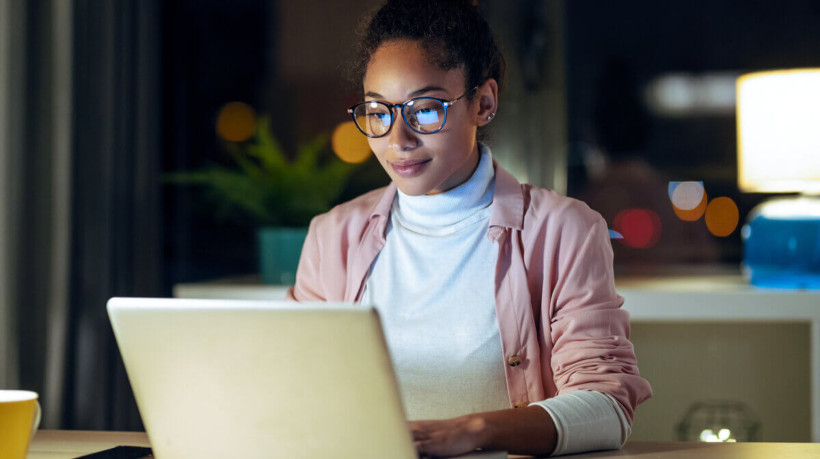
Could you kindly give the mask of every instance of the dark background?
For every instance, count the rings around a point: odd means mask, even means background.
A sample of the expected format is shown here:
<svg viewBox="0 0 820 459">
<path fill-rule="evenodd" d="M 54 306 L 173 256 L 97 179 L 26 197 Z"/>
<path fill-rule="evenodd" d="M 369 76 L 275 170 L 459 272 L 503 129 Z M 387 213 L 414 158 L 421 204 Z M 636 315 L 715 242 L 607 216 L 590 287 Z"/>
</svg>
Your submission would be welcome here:
<svg viewBox="0 0 820 459">
<path fill-rule="evenodd" d="M 765 196 L 740 193 L 736 184 L 735 118 L 733 113 L 701 114 L 673 117 L 658 116 L 646 107 L 642 95 L 649 82 L 674 72 L 695 77 L 723 72 L 739 74 L 755 70 L 818 65 L 820 3 L 804 0 L 738 2 L 727 0 L 683 2 L 572 0 L 563 3 L 564 47 L 547 42 L 544 53 L 560 53 L 566 64 L 567 146 L 567 194 L 585 199 L 591 182 L 583 151 L 593 145 L 613 162 L 636 158 L 656 172 L 659 183 L 671 180 L 702 180 L 710 197 L 730 196 L 738 205 L 742 219 Z M 378 2 L 345 2 L 329 11 L 324 2 L 301 6 L 258 0 L 245 0 L 233 2 L 176 0 L 162 2 L 163 166 L 165 171 L 196 168 L 207 161 L 228 161 L 213 132 L 215 116 L 222 104 L 239 99 L 274 117 L 273 131 L 286 146 L 292 147 L 311 130 L 327 129 L 344 120 L 344 108 L 357 97 L 356 88 L 342 78 L 345 59 L 354 39 L 353 31 L 360 13 Z M 247 274 L 256 271 L 254 230 L 241 222 L 215 221 L 192 189 L 165 186 L 163 194 L 164 238 L 164 284 L 167 292 L 174 283 Z M 670 229 L 655 249 L 628 252 L 616 245 L 616 264 L 715 263 L 738 265 L 741 255 L 740 230 L 721 240 L 709 235 L 675 236 L 675 222 L 664 222 Z M 313 43 L 293 42 L 281 32 L 307 26 L 292 23 L 300 18 L 324 21 L 323 32 Z M 385 182 L 372 160 L 366 176 L 357 178 L 344 199 Z M 698 240 L 710 246 L 709 253 L 693 259 L 679 255 Z M 539 1 L 521 1 L 516 8 L 542 12 Z M 280 117 L 285 107 L 293 113 L 309 115 Z M 495 27 L 516 29 L 522 25 L 505 23 Z M 499 7 L 492 2 L 480 2 L 490 11 Z M 682 232 L 705 232 L 691 227 Z"/>
</svg>

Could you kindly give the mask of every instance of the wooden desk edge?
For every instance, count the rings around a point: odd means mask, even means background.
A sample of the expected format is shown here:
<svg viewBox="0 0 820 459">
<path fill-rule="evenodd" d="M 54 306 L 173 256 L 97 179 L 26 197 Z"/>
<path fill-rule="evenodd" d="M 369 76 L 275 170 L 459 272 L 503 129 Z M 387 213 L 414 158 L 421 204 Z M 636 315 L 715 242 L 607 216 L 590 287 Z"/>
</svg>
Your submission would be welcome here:
<svg viewBox="0 0 820 459">
<path fill-rule="evenodd" d="M 38 430 L 30 446 L 28 458 L 32 459 L 61 457 L 56 454 L 64 454 L 68 457 L 75 457 L 105 450 L 118 446 L 131 446 L 150 447 L 147 435 L 143 432 L 82 431 L 61 430 Z"/>
<path fill-rule="evenodd" d="M 629 442 L 620 450 L 585 453 L 571 456 L 578 459 L 620 457 L 620 458 L 643 457 L 647 454 L 653 454 L 663 458 L 668 453 L 670 457 L 681 457 L 680 453 L 688 452 L 701 457 L 712 458 L 745 456 L 750 453 L 764 454 L 783 453 L 789 457 L 820 457 L 820 443 L 693 443 L 671 442 Z M 53 458 L 71 458 L 100 451 L 122 445 L 149 447 L 148 436 L 143 432 L 70 431 L 66 430 L 39 430 L 35 436 L 29 452 L 28 459 Z M 510 459 L 530 457 L 528 456 L 509 455 Z"/>
</svg>

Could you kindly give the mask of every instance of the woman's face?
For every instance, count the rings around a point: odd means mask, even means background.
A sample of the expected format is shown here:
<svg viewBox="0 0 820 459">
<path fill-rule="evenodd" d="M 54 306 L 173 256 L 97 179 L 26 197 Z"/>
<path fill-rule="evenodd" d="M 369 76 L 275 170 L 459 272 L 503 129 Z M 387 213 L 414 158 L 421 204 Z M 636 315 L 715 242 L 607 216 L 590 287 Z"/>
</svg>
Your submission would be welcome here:
<svg viewBox="0 0 820 459">
<path fill-rule="evenodd" d="M 483 109 L 486 104 L 480 96 L 486 83 L 477 92 L 479 96 L 471 102 L 465 97 L 447 109 L 446 123 L 439 132 L 432 134 L 419 134 L 408 127 L 396 109 L 394 123 L 390 131 L 383 137 L 369 139 L 369 144 L 382 166 L 401 191 L 409 195 L 420 195 L 441 193 L 457 186 L 469 179 L 478 164 L 476 132 L 478 126 L 486 123 L 487 114 L 495 109 L 495 94 L 492 100 L 492 107 Z M 424 96 L 452 100 L 462 95 L 468 88 L 464 87 L 464 72 L 460 69 L 442 70 L 429 61 L 423 49 L 415 41 L 393 41 L 381 45 L 372 56 L 367 68 L 363 83 L 366 100 L 374 100 L 397 104 L 412 98 Z"/>
</svg>

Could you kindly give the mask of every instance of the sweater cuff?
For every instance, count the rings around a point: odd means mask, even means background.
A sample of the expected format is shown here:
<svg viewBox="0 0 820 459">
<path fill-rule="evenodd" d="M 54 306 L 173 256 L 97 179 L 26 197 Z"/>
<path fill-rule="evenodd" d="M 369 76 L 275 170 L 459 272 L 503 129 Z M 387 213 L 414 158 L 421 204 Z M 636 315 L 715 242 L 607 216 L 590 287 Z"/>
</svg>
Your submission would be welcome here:
<svg viewBox="0 0 820 459">
<path fill-rule="evenodd" d="M 600 450 L 618 449 L 624 445 L 632 430 L 622 410 L 616 400 L 607 394 L 595 391 L 579 390 L 530 404 L 540 406 L 548 412 L 556 426 L 557 438 L 556 448 L 551 455 L 559 455 Z"/>
</svg>

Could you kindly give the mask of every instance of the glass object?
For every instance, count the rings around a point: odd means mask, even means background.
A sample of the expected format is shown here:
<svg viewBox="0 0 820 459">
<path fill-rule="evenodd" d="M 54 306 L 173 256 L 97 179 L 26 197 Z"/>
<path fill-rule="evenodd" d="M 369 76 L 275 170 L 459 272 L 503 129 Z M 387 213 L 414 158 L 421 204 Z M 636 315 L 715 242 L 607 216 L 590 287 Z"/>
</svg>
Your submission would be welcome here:
<svg viewBox="0 0 820 459">
<path fill-rule="evenodd" d="M 694 403 L 686 413 L 677 427 L 677 438 L 681 441 L 722 442 L 737 442 L 758 441 L 760 433 L 761 424 L 751 413 L 744 403 L 733 401 L 703 401 Z"/>
<path fill-rule="evenodd" d="M 820 197 L 802 197 L 795 199 L 783 199 L 767 201 L 753 210 L 750 214 L 742 232 L 744 244 L 743 271 L 750 283 L 757 286 L 771 288 L 820 289 Z"/>
</svg>

